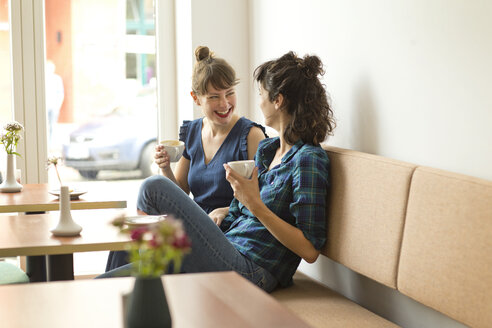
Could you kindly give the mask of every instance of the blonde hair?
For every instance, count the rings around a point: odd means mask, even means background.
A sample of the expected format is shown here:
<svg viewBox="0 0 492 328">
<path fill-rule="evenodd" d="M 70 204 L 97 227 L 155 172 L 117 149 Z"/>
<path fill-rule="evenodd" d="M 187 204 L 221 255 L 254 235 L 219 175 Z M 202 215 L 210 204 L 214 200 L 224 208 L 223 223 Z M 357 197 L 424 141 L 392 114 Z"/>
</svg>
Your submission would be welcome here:
<svg viewBox="0 0 492 328">
<path fill-rule="evenodd" d="M 192 90 L 195 94 L 204 95 L 208 93 L 208 87 L 209 83 L 215 88 L 219 90 L 228 89 L 238 84 L 239 81 L 236 77 L 235 71 L 224 59 L 215 57 L 214 53 L 206 46 L 198 46 L 195 51 L 196 64 L 195 62 L 192 78 Z"/>
</svg>

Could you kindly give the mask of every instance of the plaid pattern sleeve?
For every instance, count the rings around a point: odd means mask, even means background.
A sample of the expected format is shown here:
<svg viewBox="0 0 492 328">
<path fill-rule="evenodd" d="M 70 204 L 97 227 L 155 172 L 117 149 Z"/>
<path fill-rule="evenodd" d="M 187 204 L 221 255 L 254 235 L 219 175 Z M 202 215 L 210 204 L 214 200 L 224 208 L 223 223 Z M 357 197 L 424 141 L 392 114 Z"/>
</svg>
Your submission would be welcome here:
<svg viewBox="0 0 492 328">
<path fill-rule="evenodd" d="M 293 199 L 290 208 L 291 213 L 296 219 L 295 225 L 302 231 L 304 235 L 313 245 L 318 250 L 322 248 L 326 241 L 326 229 L 325 216 L 326 200 L 328 181 L 328 172 L 327 157 L 326 152 L 318 150 L 314 148 L 305 153 L 303 157 L 299 157 L 293 176 L 293 193 L 292 191 Z"/>
</svg>

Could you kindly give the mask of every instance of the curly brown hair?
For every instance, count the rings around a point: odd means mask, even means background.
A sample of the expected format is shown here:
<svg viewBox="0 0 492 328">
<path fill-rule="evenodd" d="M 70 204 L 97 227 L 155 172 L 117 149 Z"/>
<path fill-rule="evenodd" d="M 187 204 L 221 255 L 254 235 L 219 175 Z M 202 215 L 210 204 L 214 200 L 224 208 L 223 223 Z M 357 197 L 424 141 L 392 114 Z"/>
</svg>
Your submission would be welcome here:
<svg viewBox="0 0 492 328">
<path fill-rule="evenodd" d="M 290 144 L 294 144 L 300 137 L 304 142 L 316 145 L 324 141 L 328 135 L 332 135 L 336 124 L 326 91 L 318 76 L 324 74 L 323 65 L 319 57 L 312 55 L 307 55 L 300 59 L 294 52 L 290 51 L 277 59 L 265 62 L 256 68 L 254 72 L 254 79 L 268 92 L 269 100 L 273 102 L 280 93 L 284 97 L 284 107 L 292 118 L 284 133 L 284 138 Z"/>
<path fill-rule="evenodd" d="M 206 46 L 198 46 L 195 51 L 196 62 L 194 68 L 192 78 L 192 91 L 197 94 L 204 95 L 208 93 L 208 87 L 209 83 L 215 88 L 219 90 L 228 89 L 238 84 L 239 81 L 236 77 L 235 71 L 230 64 L 227 63 L 224 59 L 215 57 L 214 53 Z"/>
</svg>

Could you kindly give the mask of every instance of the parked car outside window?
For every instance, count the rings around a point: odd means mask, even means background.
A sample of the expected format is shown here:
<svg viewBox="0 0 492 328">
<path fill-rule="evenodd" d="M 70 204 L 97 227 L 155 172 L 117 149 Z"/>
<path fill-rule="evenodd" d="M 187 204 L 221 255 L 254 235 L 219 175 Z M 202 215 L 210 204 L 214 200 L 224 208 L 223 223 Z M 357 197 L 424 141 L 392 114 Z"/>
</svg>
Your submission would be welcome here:
<svg viewBox="0 0 492 328">
<path fill-rule="evenodd" d="M 69 143 L 63 145 L 62 155 L 66 166 L 76 169 L 85 179 L 96 179 L 99 172 L 103 170 L 111 170 L 124 171 L 141 170 L 141 177 L 147 177 L 157 172 L 157 168 L 153 162 L 153 156 L 157 138 L 157 103 L 155 87 L 148 86 L 140 91 L 132 100 L 118 106 L 110 113 L 101 117 L 97 117 L 79 127 L 70 134 Z"/>
</svg>

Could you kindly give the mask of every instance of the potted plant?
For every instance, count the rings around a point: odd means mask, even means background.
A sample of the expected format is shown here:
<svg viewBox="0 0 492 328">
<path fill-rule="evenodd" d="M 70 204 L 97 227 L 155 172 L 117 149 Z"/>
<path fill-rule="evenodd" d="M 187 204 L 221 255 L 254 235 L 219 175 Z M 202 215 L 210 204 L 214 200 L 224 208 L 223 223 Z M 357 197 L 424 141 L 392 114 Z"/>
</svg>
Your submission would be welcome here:
<svg viewBox="0 0 492 328">
<path fill-rule="evenodd" d="M 132 273 L 136 278 L 133 290 L 129 296 L 127 303 L 125 317 L 127 326 L 131 328 L 138 327 L 171 327 L 171 317 L 160 275 L 167 273 L 171 268 L 175 272 L 179 272 L 183 256 L 191 250 L 191 243 L 180 221 L 170 216 L 164 216 L 155 223 L 139 226 L 127 225 L 124 216 L 113 221 L 114 225 L 120 228 L 121 232 L 129 234 L 132 240 L 128 248 L 130 261 L 132 265 Z"/>
<path fill-rule="evenodd" d="M 17 145 L 20 140 L 23 136 L 21 134 L 24 128 L 20 123 L 15 121 L 8 123 L 4 126 L 4 130 L 0 137 L 0 141 L 3 145 L 7 154 L 7 160 L 6 175 L 5 179 L 0 186 L 0 192 L 20 192 L 22 189 L 22 185 L 16 180 L 15 175 L 15 156 L 21 156 L 17 151 Z"/>
</svg>

